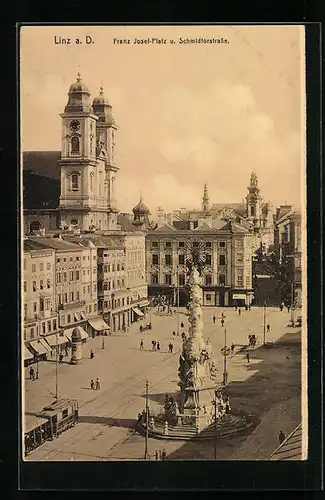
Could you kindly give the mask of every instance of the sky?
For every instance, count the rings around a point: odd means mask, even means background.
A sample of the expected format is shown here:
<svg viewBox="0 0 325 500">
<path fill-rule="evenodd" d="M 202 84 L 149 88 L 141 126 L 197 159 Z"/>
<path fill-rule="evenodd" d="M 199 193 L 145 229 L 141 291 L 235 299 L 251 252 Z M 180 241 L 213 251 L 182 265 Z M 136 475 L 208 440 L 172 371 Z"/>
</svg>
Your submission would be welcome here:
<svg viewBox="0 0 325 500">
<path fill-rule="evenodd" d="M 129 213 L 139 200 L 140 192 L 153 215 L 159 205 L 168 211 L 178 207 L 200 208 L 204 183 L 208 183 L 210 203 L 241 202 L 246 195 L 251 172 L 256 171 L 263 200 L 271 202 L 274 207 L 285 203 L 301 206 L 304 201 L 305 135 L 304 28 L 300 26 L 60 26 L 26 26 L 21 29 L 20 68 L 21 130 L 22 150 L 61 150 L 61 114 L 67 102 L 69 86 L 76 81 L 78 71 L 94 98 L 102 85 L 109 100 L 118 129 L 116 140 L 116 160 L 120 169 L 117 179 L 118 209 Z M 178 38 L 225 38 L 229 43 L 209 44 L 180 44 Z M 134 39 L 154 38 L 166 38 L 167 44 L 133 44 Z M 72 44 L 54 44 L 54 36 L 71 39 Z M 113 39 L 130 39 L 130 44 L 116 44 Z M 85 35 L 91 36 L 93 43 L 85 44 Z M 73 43 L 77 37 L 84 43 Z"/>
</svg>

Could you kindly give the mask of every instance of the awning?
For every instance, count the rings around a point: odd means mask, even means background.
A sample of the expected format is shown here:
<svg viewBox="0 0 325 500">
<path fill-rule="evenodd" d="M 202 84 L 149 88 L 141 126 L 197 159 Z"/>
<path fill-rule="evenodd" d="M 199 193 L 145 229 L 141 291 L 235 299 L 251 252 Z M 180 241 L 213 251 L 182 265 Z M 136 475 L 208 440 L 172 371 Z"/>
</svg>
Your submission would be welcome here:
<svg viewBox="0 0 325 500">
<path fill-rule="evenodd" d="M 244 300 L 246 299 L 246 294 L 233 294 L 233 299 Z"/>
<path fill-rule="evenodd" d="M 102 318 L 98 318 L 94 319 L 88 320 L 88 323 L 97 331 L 110 330 L 110 328 L 105 322 Z"/>
<path fill-rule="evenodd" d="M 140 309 L 136 308 L 132 308 L 132 311 L 136 314 L 141 317 L 142 316 L 144 316 L 144 314 Z"/>
<path fill-rule="evenodd" d="M 140 299 L 139 303 L 141 307 L 144 307 L 149 305 L 151 303 L 147 300 L 143 301 L 143 303 Z"/>
<path fill-rule="evenodd" d="M 33 348 L 38 355 L 45 354 L 46 354 L 52 349 L 48 346 L 46 344 L 43 340 L 36 340 L 34 341 L 30 341 L 29 343 L 32 348 Z"/>
<path fill-rule="evenodd" d="M 29 350 L 28 350 L 26 346 L 24 346 L 24 359 L 25 361 L 33 359 L 34 357 Z"/>
<path fill-rule="evenodd" d="M 80 321 L 81 318 L 79 313 L 75 312 L 77 313 L 74 313 L 74 317 L 76 321 Z"/>
<path fill-rule="evenodd" d="M 86 315 L 87 314 L 83 311 L 80 312 L 81 319 L 85 319 Z"/>
<path fill-rule="evenodd" d="M 62 336 L 53 334 L 45 337 L 44 336 L 44 340 L 46 340 L 51 347 L 55 347 L 57 345 L 66 344 L 68 340 L 65 336 Z"/>
<path fill-rule="evenodd" d="M 82 339 L 85 339 L 89 337 L 89 336 L 85 330 L 81 327 L 79 326 L 77 327 L 71 328 L 64 331 L 64 334 L 71 343 L 72 333 L 74 329 L 74 328 L 78 328 L 79 332 L 80 331 Z"/>
</svg>

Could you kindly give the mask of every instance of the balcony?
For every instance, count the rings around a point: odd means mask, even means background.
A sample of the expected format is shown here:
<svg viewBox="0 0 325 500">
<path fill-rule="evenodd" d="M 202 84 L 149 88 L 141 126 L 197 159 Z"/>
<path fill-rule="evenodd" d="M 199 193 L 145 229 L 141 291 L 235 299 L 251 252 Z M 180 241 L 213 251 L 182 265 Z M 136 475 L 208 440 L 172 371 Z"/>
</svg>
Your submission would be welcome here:
<svg viewBox="0 0 325 500">
<path fill-rule="evenodd" d="M 75 309 L 73 308 L 84 306 L 86 303 L 86 301 L 74 301 L 76 302 L 71 302 L 63 304 L 59 304 L 58 306 L 58 310 L 64 310 Z"/>
</svg>

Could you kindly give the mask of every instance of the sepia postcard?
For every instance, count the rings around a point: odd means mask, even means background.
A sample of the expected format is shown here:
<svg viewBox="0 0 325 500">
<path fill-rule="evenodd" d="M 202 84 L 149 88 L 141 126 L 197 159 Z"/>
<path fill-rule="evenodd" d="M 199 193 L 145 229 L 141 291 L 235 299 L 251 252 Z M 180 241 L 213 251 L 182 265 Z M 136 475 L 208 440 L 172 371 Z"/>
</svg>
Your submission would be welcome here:
<svg viewBox="0 0 325 500">
<path fill-rule="evenodd" d="M 307 366 L 305 28 L 298 25 L 121 26 L 27 25 L 20 27 L 19 70 L 22 204 L 21 209 L 21 449 L 24 462 L 173 461 L 281 461 L 306 460 L 308 451 L 307 412 Z"/>
</svg>

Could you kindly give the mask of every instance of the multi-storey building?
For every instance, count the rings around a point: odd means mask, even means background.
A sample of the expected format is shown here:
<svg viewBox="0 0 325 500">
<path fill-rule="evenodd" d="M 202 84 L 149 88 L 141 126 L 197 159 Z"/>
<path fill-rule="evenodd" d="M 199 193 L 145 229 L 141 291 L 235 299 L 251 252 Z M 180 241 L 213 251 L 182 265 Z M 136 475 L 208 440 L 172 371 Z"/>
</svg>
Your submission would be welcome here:
<svg viewBox="0 0 325 500">
<path fill-rule="evenodd" d="M 301 306 L 302 300 L 302 262 L 301 233 L 301 212 L 295 209 L 291 206 L 285 205 L 277 208 L 275 216 L 274 252 L 278 263 L 282 265 L 285 270 L 285 276 L 286 280 L 291 286 L 291 301 L 297 306 Z"/>
<path fill-rule="evenodd" d="M 25 239 L 23 243 L 23 247 L 22 304 L 24 341 L 31 341 L 49 333 L 57 332 L 59 324 L 55 300 L 55 251 L 50 248 L 46 248 L 38 242 Z"/>
<path fill-rule="evenodd" d="M 173 226 L 165 225 L 153 231 L 148 231 L 146 237 L 147 278 L 149 285 L 149 295 L 165 294 L 173 297 L 173 303 L 176 304 L 175 295 L 179 289 L 179 303 L 184 304 L 187 300 L 186 283 L 187 279 L 186 264 L 195 249 L 205 264 L 203 279 L 203 293 L 204 305 L 223 306 L 238 304 L 250 304 L 253 298 L 252 279 L 252 254 L 254 250 L 254 235 L 247 227 L 231 222 L 227 222 L 218 230 L 214 229 L 204 222 L 194 229 L 190 229 L 191 225 L 180 231 Z"/>
</svg>

